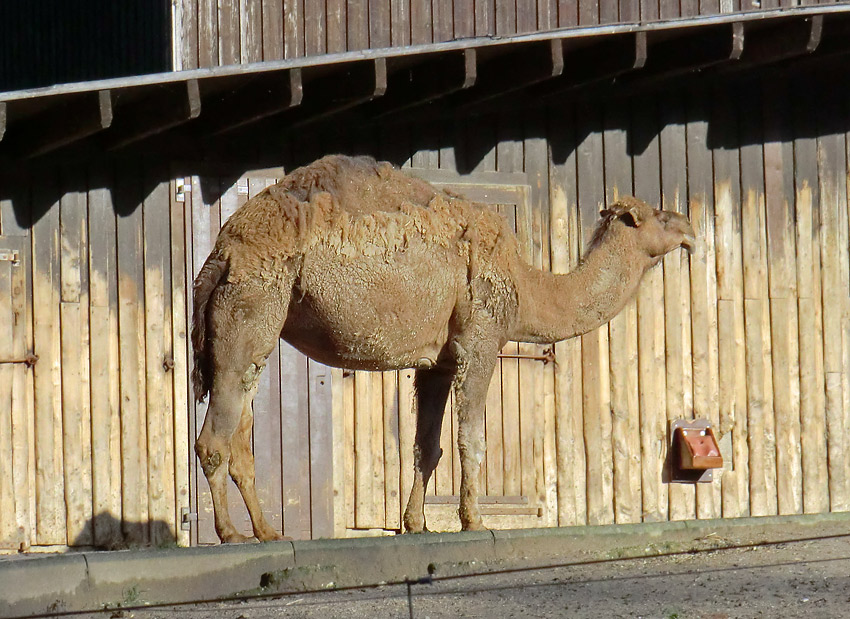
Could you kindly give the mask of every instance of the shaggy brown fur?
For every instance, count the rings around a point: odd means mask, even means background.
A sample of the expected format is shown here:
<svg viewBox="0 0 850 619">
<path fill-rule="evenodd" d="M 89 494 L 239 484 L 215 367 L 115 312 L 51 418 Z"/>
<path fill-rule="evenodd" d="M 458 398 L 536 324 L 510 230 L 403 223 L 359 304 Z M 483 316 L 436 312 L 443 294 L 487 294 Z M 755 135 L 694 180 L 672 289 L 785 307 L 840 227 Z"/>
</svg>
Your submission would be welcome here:
<svg viewBox="0 0 850 619">
<path fill-rule="evenodd" d="M 504 219 L 486 207 L 455 197 L 373 159 L 330 156 L 297 170 L 243 205 L 223 226 L 214 249 L 195 281 L 192 342 L 195 350 L 194 389 L 199 400 L 210 394 L 210 404 L 196 449 L 212 491 L 217 531 L 222 541 L 241 541 L 226 510 L 226 476 L 233 477 L 248 507 L 256 537 L 262 540 L 278 537 L 263 516 L 254 489 L 254 465 L 250 448 L 251 404 L 264 363 L 279 336 L 319 362 L 346 368 L 376 370 L 416 368 L 417 427 L 414 452 L 414 482 L 404 519 L 407 531 L 424 531 L 424 488 L 440 457 L 439 436 L 448 391 L 455 389 L 459 422 L 458 439 L 462 471 L 460 517 L 464 530 L 483 527 L 477 505 L 479 466 L 484 453 L 483 404 L 498 352 L 507 341 L 552 342 L 584 333 L 610 320 L 633 295 L 644 272 L 678 246 L 692 247 L 694 236 L 686 217 L 658 211 L 636 198 L 625 198 L 605 212 L 582 265 L 569 275 L 554 275 L 533 269 L 520 258 L 517 241 Z"/>
</svg>

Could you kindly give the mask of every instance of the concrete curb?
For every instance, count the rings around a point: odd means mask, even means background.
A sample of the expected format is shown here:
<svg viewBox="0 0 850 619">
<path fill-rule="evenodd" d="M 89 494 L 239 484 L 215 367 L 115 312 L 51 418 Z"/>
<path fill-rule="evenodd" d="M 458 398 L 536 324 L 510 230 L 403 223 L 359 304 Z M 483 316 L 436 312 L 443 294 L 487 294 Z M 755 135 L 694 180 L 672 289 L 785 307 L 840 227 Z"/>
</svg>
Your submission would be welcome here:
<svg viewBox="0 0 850 619">
<path fill-rule="evenodd" d="M 688 550 L 801 539 L 813 536 L 812 528 L 836 534 L 850 534 L 850 513 L 830 514 L 497 531 L 445 533 L 374 538 L 340 539 L 208 547 L 89 552 L 0 558 L 0 617 L 19 617 L 35 614 L 126 607 L 227 597 L 237 594 L 300 591 L 418 579 L 433 571 L 439 576 L 481 571 L 497 565 L 541 565 L 647 556 Z"/>
</svg>

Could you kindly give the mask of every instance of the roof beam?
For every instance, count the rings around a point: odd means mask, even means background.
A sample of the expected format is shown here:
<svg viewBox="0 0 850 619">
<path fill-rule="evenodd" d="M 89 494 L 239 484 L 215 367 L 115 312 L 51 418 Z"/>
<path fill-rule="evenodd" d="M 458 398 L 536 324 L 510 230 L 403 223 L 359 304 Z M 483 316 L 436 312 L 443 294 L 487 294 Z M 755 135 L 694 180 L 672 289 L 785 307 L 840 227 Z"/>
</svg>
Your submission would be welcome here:
<svg viewBox="0 0 850 619">
<path fill-rule="evenodd" d="M 474 88 L 460 96 L 454 102 L 457 107 L 464 110 L 510 94 L 536 84 L 557 78 L 565 72 L 564 44 L 562 39 L 554 39 L 501 49 L 504 53 L 479 62 L 478 73 L 478 80 Z"/>
<path fill-rule="evenodd" d="M 101 90 L 80 94 L 64 104 L 49 108 L 48 110 L 18 123 L 9 123 L 9 134 L 4 143 L 8 144 L 9 153 L 17 158 L 27 159 L 47 153 L 92 135 L 110 127 L 113 120 L 112 90 Z"/>
<path fill-rule="evenodd" d="M 473 49 L 446 52 L 414 59 L 412 63 L 402 67 L 390 68 L 387 93 L 380 101 L 376 101 L 364 110 L 371 118 L 382 119 L 402 113 L 406 114 L 419 107 L 429 105 L 454 93 L 472 87 L 477 81 L 477 52 Z"/>
<path fill-rule="evenodd" d="M 204 101 L 204 117 L 191 128 L 195 133 L 217 136 L 267 118 L 300 105 L 303 98 L 302 70 L 298 67 L 290 70 L 259 76 L 245 84 L 239 83 L 234 85 L 233 89 Z"/>
<path fill-rule="evenodd" d="M 361 104 L 381 97 L 386 93 L 388 85 L 387 66 L 385 57 L 336 65 L 319 67 L 311 80 L 305 71 L 304 92 L 301 105 L 274 117 L 276 123 L 280 122 L 284 131 L 294 130 L 327 118 Z"/>
<path fill-rule="evenodd" d="M 184 123 L 199 116 L 201 112 L 201 102 L 198 79 L 190 79 L 183 83 L 178 83 L 161 88 L 150 95 L 118 108 L 119 116 L 118 121 L 108 134 L 103 136 L 102 147 L 108 150 L 119 149 Z"/>
</svg>

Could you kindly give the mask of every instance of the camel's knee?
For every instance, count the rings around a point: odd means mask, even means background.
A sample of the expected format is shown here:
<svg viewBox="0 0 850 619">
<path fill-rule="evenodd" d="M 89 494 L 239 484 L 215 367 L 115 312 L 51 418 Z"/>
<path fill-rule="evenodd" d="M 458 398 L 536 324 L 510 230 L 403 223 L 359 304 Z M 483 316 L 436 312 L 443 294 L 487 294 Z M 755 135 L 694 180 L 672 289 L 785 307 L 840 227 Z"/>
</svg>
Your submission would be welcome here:
<svg viewBox="0 0 850 619">
<path fill-rule="evenodd" d="M 253 484 L 255 480 L 255 473 L 253 457 L 250 453 L 240 453 L 234 452 L 232 456 L 229 468 L 230 475 L 234 482 L 240 487 L 247 484 Z"/>
<path fill-rule="evenodd" d="M 205 440 L 204 434 L 195 441 L 195 451 L 205 475 L 208 478 L 212 477 L 221 467 L 225 460 L 224 450 L 219 446 L 215 445 L 215 441 Z"/>
<path fill-rule="evenodd" d="M 423 445 L 416 445 L 414 448 L 414 463 L 420 470 L 430 472 L 436 468 L 443 453 L 443 450 L 437 446 Z"/>
</svg>

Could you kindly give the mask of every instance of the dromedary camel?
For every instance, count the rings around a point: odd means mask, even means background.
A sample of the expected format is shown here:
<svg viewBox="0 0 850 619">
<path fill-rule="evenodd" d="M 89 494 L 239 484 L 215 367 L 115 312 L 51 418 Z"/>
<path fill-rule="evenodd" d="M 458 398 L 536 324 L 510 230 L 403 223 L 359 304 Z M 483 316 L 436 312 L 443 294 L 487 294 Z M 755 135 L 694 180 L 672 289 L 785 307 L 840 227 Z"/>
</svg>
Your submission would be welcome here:
<svg viewBox="0 0 850 619">
<path fill-rule="evenodd" d="M 504 218 L 487 208 L 446 193 L 374 159 L 330 156 L 298 169 L 245 204 L 223 225 L 213 250 L 194 282 L 194 390 L 198 401 L 210 394 L 209 407 L 195 448 L 212 492 L 216 531 L 223 542 L 245 541 L 229 519 L 226 498 L 227 474 L 236 482 L 251 516 L 254 534 L 260 541 L 280 538 L 264 517 L 254 488 L 254 463 L 249 442 L 253 419 L 251 405 L 265 361 L 280 336 L 310 357 L 328 365 L 365 370 L 415 369 L 417 416 L 414 455 L 415 478 L 403 520 L 408 532 L 425 531 L 424 498 L 426 485 L 440 457 L 439 436 L 449 390 L 455 389 L 458 420 L 458 445 L 462 471 L 459 516 L 465 531 L 484 527 L 477 503 L 479 466 L 484 453 L 484 402 L 498 353 L 508 340 L 548 344 L 585 333 L 611 320 L 632 297 L 644 273 L 675 247 L 693 248 L 694 234 L 686 216 L 658 210 L 631 196 L 605 210 L 581 265 L 570 274 L 555 275 L 534 269 L 521 259 L 517 241 Z"/>
</svg>

